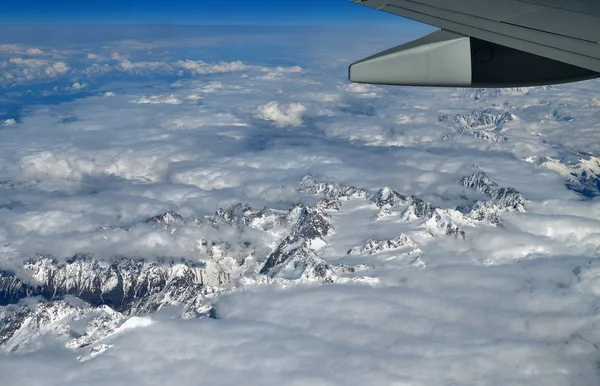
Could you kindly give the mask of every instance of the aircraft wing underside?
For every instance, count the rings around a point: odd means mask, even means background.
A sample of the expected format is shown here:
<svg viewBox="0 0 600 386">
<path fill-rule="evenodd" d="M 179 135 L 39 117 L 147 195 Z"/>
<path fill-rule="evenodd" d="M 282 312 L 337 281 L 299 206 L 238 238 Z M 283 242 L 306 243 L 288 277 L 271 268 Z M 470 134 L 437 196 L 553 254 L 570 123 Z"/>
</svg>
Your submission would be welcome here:
<svg viewBox="0 0 600 386">
<path fill-rule="evenodd" d="M 600 76 L 600 0 L 381 0 L 351 0 L 360 4 L 438 27 L 442 29 L 424 38 L 392 49 L 360 61 L 352 65 L 349 70 L 350 80 L 357 82 L 404 85 L 480 87 L 502 87 L 559 83 L 592 78 Z"/>
</svg>

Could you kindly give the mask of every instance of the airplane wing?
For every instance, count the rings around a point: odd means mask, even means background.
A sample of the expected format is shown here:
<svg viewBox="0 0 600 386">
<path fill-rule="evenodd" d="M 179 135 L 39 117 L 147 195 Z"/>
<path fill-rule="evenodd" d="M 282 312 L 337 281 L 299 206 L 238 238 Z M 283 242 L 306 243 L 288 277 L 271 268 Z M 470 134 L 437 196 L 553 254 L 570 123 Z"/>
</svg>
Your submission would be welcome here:
<svg viewBox="0 0 600 386">
<path fill-rule="evenodd" d="M 400 85 L 477 87 L 507 87 L 561 83 L 600 77 L 600 0 L 351 0 L 357 3 L 441 28 L 441 30 L 421 39 L 366 58 L 350 66 L 349 79 L 355 82 Z"/>
</svg>

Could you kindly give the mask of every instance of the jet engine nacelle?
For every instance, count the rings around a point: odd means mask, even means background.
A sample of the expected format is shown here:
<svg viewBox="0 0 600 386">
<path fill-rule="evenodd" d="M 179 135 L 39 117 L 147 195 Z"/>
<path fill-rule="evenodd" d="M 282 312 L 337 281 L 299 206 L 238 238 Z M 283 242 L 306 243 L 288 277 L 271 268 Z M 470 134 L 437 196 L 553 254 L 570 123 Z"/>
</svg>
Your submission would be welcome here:
<svg viewBox="0 0 600 386">
<path fill-rule="evenodd" d="M 390 85 L 420 86 L 473 87 L 517 87 L 542 85 L 571 82 L 599 77 L 598 73 L 568 64 L 478 39 L 457 34 L 443 30 L 439 30 L 418 40 L 385 51 L 352 64 L 349 69 L 349 78 L 351 82 Z"/>
</svg>

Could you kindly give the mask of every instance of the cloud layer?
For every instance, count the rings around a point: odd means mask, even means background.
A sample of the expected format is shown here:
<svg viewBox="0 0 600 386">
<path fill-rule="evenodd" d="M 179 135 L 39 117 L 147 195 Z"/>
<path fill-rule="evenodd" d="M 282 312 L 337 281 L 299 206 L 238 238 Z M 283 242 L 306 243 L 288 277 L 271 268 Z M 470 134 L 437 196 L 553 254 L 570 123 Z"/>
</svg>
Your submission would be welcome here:
<svg viewBox="0 0 600 386">
<path fill-rule="evenodd" d="M 371 284 L 248 286 L 216 300 L 217 319 L 181 320 L 165 312 L 132 322 L 104 342 L 113 347 L 85 363 L 76 362 L 76 354 L 43 337 L 32 354 L 3 356 L 0 368 L 8 383 L 165 384 L 201 379 L 207 384 L 430 384 L 597 385 L 600 336 L 597 304 L 600 243 L 600 128 L 597 96 L 598 80 L 546 88 L 498 90 L 413 89 L 347 84 L 346 63 L 391 44 L 381 30 L 348 39 L 347 31 L 299 31 L 245 34 L 235 29 L 227 33 L 156 41 L 126 40 L 74 46 L 0 44 L 0 101 L 7 101 L 0 112 L 0 269 L 14 269 L 36 254 L 51 254 L 61 261 L 77 253 L 91 253 L 108 260 L 123 255 L 152 259 L 161 256 L 198 259 L 196 248 L 205 231 L 183 227 L 179 233 L 146 224 L 145 219 L 170 210 L 198 219 L 239 202 L 284 210 L 315 199 L 296 189 L 307 173 L 322 181 L 339 182 L 375 192 L 386 185 L 401 193 L 426 199 L 452 221 L 486 194 L 459 184 L 462 177 L 484 170 L 502 187 L 513 187 L 526 197 L 524 210 L 502 214 L 502 228 L 481 222 L 466 224 L 466 239 L 443 236 L 383 212 L 360 200 L 348 202 L 343 211 L 330 214 L 335 225 L 319 257 L 331 264 L 366 267 Z M 395 239 L 402 232 L 412 234 L 419 247 L 418 265 L 397 254 L 346 254 L 347 250 L 371 240 Z M 239 243 L 241 234 L 233 228 L 218 235 L 224 242 Z M 128 228 L 129 232 L 99 233 L 99 228 Z M 271 241 L 252 234 L 263 246 Z"/>
</svg>

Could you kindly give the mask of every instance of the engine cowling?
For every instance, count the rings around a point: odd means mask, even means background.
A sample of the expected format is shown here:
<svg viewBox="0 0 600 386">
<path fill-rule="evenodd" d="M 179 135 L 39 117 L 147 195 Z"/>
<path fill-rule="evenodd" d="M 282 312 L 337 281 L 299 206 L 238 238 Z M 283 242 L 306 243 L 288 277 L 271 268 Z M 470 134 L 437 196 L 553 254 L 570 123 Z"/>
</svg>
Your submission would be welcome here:
<svg viewBox="0 0 600 386">
<path fill-rule="evenodd" d="M 351 82 L 388 85 L 455 87 L 516 87 L 555 84 L 597 78 L 600 74 L 589 70 L 497 44 L 443 30 L 439 30 L 418 40 L 393 48 L 356 62 L 349 67 L 349 78 Z"/>
</svg>

